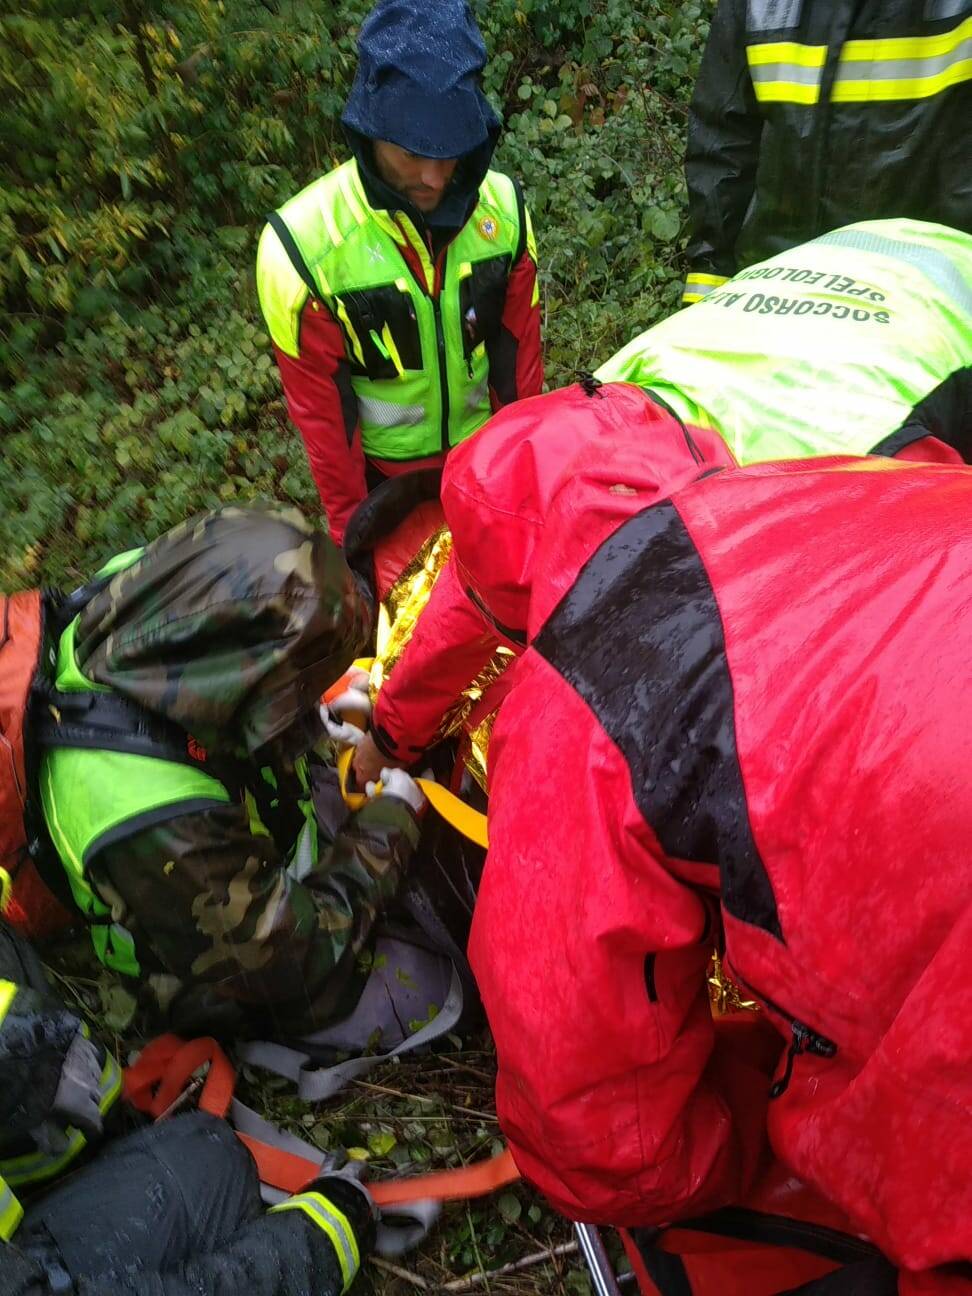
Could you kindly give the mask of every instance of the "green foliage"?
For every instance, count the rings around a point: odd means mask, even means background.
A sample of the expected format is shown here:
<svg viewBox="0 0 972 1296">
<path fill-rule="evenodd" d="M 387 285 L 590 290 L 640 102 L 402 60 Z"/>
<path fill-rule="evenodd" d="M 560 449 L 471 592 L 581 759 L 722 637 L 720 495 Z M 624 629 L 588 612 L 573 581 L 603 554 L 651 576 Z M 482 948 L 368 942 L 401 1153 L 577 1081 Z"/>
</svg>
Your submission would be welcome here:
<svg viewBox="0 0 972 1296">
<path fill-rule="evenodd" d="M 0 494 L 0 586 L 77 582 L 111 552 L 156 535 L 187 514 L 226 499 L 267 495 L 292 499 L 313 512 L 317 502 L 298 437 L 289 425 L 252 285 L 255 244 L 265 213 L 344 156 L 339 115 L 353 76 L 356 32 L 370 0 L 318 6 L 303 0 L 195 0 L 96 0 L 82 9 L 66 0 L 26 0 L 16 15 L 0 17 L 0 419 L 5 471 Z M 709 5 L 701 0 L 472 0 L 491 53 L 484 84 L 506 122 L 496 164 L 524 180 L 540 250 L 548 379 L 553 386 L 594 365 L 677 303 L 684 201 L 681 161 L 685 108 L 705 32 Z"/>
</svg>

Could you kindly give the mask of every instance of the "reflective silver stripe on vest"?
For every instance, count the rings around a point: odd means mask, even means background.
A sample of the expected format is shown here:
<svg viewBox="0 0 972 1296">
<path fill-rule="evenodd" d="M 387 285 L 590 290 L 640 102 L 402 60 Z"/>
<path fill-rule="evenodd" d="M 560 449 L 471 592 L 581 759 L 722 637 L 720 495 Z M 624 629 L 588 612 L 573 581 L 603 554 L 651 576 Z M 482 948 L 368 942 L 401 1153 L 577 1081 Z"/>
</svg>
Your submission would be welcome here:
<svg viewBox="0 0 972 1296">
<path fill-rule="evenodd" d="M 759 31 L 794 27 L 799 24 L 802 8 L 802 0 L 748 0 L 747 9 L 747 31 Z"/>
<path fill-rule="evenodd" d="M 824 68 L 804 66 L 795 63 L 782 61 L 777 63 L 767 63 L 751 66 L 750 71 L 754 85 L 769 83 L 784 82 L 819 87 Z"/>
<path fill-rule="evenodd" d="M 957 64 L 972 58 L 972 35 L 968 35 L 952 49 L 941 54 L 898 59 L 890 58 L 870 60 L 845 60 L 841 58 L 834 85 L 849 81 L 870 81 L 901 80 L 932 77 L 947 71 Z"/>
<path fill-rule="evenodd" d="M 469 390 L 466 396 L 466 406 L 469 411 L 474 411 L 488 403 L 488 377 L 482 380 L 476 387 Z"/>
<path fill-rule="evenodd" d="M 861 230 L 847 229 L 829 233 L 813 241 L 811 245 L 816 244 L 848 247 L 859 251 L 875 253 L 905 262 L 920 270 L 963 313 L 972 313 L 972 288 L 949 258 L 940 251 L 925 246 L 892 239 L 880 234 Z"/>
<path fill-rule="evenodd" d="M 426 417 L 426 408 L 421 405 L 400 405 L 368 396 L 358 394 L 357 399 L 362 422 L 366 424 L 383 428 L 417 426 L 423 423 Z"/>
</svg>

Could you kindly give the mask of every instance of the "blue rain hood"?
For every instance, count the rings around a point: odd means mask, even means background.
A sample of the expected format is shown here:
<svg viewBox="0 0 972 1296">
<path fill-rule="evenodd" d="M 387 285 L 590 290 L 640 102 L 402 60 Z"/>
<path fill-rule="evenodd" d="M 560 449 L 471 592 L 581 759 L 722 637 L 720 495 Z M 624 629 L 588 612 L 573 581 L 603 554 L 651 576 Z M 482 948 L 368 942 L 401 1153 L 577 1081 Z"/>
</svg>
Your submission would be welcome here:
<svg viewBox="0 0 972 1296">
<path fill-rule="evenodd" d="M 466 0 L 380 0 L 362 26 L 358 42 L 359 64 L 342 120 L 350 131 L 371 140 L 384 139 L 421 156 L 440 159 L 464 157 L 487 146 L 491 154 L 500 130 L 499 120 L 479 86 L 479 77 L 487 59 L 484 42 Z"/>
</svg>

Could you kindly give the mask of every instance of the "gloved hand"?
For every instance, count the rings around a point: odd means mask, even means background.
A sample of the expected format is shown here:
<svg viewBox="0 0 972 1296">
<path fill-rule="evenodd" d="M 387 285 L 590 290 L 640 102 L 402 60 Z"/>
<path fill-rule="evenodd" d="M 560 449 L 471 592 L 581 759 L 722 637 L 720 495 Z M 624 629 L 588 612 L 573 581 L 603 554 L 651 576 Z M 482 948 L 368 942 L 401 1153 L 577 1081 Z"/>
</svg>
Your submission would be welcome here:
<svg viewBox="0 0 972 1296">
<path fill-rule="evenodd" d="M 414 779 L 403 769 L 386 767 L 381 770 L 380 780 L 382 785 L 382 795 L 397 797 L 405 802 L 418 815 L 426 806 L 426 798 Z M 365 790 L 369 797 L 375 797 L 377 786 L 376 782 L 367 782 Z"/>
<path fill-rule="evenodd" d="M 329 738 L 339 746 L 356 747 L 365 736 L 365 730 L 345 717 L 350 714 L 360 716 L 366 720 L 370 716 L 372 707 L 369 692 L 369 674 L 363 670 L 355 670 L 350 674 L 347 690 L 320 708 L 320 714 Z"/>
<path fill-rule="evenodd" d="M 100 1107 L 100 1087 L 103 1065 L 101 1049 L 79 1031 L 65 1055 L 51 1113 L 54 1118 L 78 1129 L 89 1137 L 100 1135 L 103 1127 L 103 1119 Z"/>
</svg>

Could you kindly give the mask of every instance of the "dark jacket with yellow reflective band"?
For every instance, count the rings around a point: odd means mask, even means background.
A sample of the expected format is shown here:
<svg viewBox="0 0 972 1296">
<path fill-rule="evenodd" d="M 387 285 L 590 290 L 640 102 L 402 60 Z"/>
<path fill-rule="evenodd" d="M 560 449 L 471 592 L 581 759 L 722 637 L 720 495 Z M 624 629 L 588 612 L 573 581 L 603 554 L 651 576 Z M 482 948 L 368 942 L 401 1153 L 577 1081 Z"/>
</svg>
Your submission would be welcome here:
<svg viewBox="0 0 972 1296">
<path fill-rule="evenodd" d="M 906 216 L 972 231 L 972 168 L 969 164 L 968 122 L 972 119 L 972 3 L 961 0 L 719 0 L 691 107 L 686 163 L 691 225 L 685 302 L 696 301 L 738 270 L 851 221 Z"/>
<path fill-rule="evenodd" d="M 368 1248 L 373 1231 L 370 1202 L 361 1190 L 342 1176 L 326 1175 L 280 1209 L 264 1211 L 254 1162 L 228 1124 L 199 1111 L 143 1128 L 108 1144 L 90 1164 L 29 1206 L 22 1224 L 9 1245 L 0 1245 L 0 1289 L 4 1296 L 210 1296 L 240 1292 L 250 1296 L 339 1296 L 347 1290 Z"/>
<path fill-rule="evenodd" d="M 45 745 L 40 771 L 40 796 L 47 826 L 104 961 L 127 973 L 170 974 L 153 981 L 163 995 L 179 994 L 180 1018 L 186 1029 L 221 1019 L 239 1029 L 239 1004 L 258 1026 L 271 1021 L 278 1031 L 304 1033 L 351 1009 L 364 982 L 358 963 L 377 913 L 394 894 L 419 833 L 412 811 L 396 799 L 379 799 L 362 809 L 331 844 L 318 841 L 310 797 L 327 779 L 325 768 L 298 758 L 319 736 L 316 701 L 362 647 L 370 626 L 370 610 L 334 545 L 291 510 L 226 508 L 178 527 L 145 549 L 92 596 L 61 638 L 55 696 L 38 722 Z M 92 736 L 83 718 L 73 733 L 78 703 L 109 696 L 131 706 L 132 721 Z"/>
<path fill-rule="evenodd" d="M 23 1215 L 16 1193 L 25 1188 L 46 1183 L 70 1166 L 88 1145 L 87 1136 L 68 1123 L 63 1108 L 71 1091 L 62 1082 L 72 1049 L 82 1036 L 81 1047 L 89 1050 L 94 1067 L 89 1109 L 96 1125 L 115 1103 L 121 1091 L 121 1074 L 113 1058 L 92 1041 L 87 1042 L 88 1028 L 52 993 L 37 957 L 26 941 L 0 920 L 0 1241 L 10 1241 Z M 94 1082 L 99 1066 L 102 1074 L 95 1093 Z"/>
</svg>

